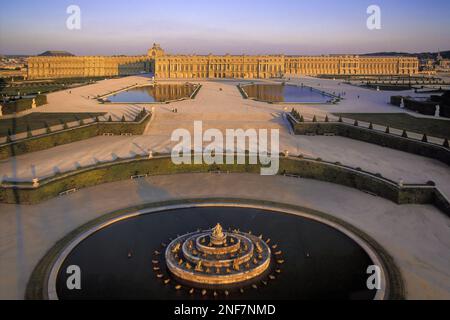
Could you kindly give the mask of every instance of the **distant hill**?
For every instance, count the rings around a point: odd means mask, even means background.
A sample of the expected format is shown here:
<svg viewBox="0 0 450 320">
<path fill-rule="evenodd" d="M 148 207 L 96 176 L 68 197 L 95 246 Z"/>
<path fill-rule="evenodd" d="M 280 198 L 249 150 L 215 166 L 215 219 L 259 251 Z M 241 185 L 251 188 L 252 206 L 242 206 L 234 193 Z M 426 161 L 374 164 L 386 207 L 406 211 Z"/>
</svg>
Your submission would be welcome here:
<svg viewBox="0 0 450 320">
<path fill-rule="evenodd" d="M 50 51 L 46 51 L 38 56 L 45 56 L 60 57 L 71 56 L 75 56 L 75 55 L 66 51 L 57 51 L 54 50 Z"/>
<path fill-rule="evenodd" d="M 362 56 L 406 56 L 417 57 L 420 59 L 436 59 L 438 54 L 437 52 L 430 52 L 416 53 L 396 52 L 377 52 L 375 53 L 370 53 L 360 55 Z M 450 50 L 446 50 L 448 51 L 442 51 L 440 52 L 441 56 L 445 59 L 450 59 Z"/>
</svg>

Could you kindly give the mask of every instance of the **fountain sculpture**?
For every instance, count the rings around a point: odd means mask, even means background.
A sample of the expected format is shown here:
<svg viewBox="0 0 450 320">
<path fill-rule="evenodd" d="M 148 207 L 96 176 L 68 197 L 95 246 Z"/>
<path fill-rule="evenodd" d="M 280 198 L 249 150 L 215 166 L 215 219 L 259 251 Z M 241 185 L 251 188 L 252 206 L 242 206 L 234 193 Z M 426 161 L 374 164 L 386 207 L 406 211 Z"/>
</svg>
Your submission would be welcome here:
<svg viewBox="0 0 450 320">
<path fill-rule="evenodd" d="M 254 235 L 236 230 L 225 233 L 221 225 L 217 224 L 213 229 L 191 233 L 178 237 L 166 247 L 165 256 L 167 268 L 173 276 L 194 286 L 216 286 L 240 284 L 259 277 L 267 272 L 271 264 L 271 249 L 263 239 Z"/>
</svg>

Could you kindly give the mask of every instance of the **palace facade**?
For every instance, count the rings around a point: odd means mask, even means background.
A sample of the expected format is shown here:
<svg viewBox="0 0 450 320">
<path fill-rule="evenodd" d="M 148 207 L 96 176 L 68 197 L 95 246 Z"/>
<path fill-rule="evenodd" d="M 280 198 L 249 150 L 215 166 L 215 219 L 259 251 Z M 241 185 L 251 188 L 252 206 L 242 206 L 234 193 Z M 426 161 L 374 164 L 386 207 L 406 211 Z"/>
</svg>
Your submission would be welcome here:
<svg viewBox="0 0 450 320">
<path fill-rule="evenodd" d="M 262 79 L 300 76 L 337 75 L 413 75 L 418 73 L 419 65 L 418 59 L 414 57 L 360 56 L 354 55 L 302 56 L 268 55 L 249 56 L 245 55 L 225 55 L 221 56 L 213 55 L 168 55 L 155 43 L 146 56 L 88 57 L 76 57 L 72 56 L 62 57 L 37 56 L 28 59 L 28 79 L 117 76 L 153 72 L 156 79 L 194 79 L 227 78 Z"/>
<path fill-rule="evenodd" d="M 56 54 L 50 54 L 56 51 L 49 51 L 39 56 L 31 57 L 28 60 L 28 70 L 27 75 L 28 79 L 72 78 L 83 77 L 103 77 L 122 76 L 153 72 L 154 68 L 155 59 L 160 56 L 165 54 L 159 45 L 154 44 L 152 48 L 148 51 L 147 55 L 137 56 L 82 56 L 78 57 L 67 53 L 64 55 L 59 54 L 59 50 Z"/>
<path fill-rule="evenodd" d="M 28 79 L 70 78 L 87 77 L 107 77 L 123 75 L 132 75 L 151 71 L 151 62 L 147 56 L 125 57 L 108 57 L 94 56 L 72 57 L 45 57 L 31 57 L 28 61 Z"/>
<path fill-rule="evenodd" d="M 335 56 L 286 56 L 282 55 L 252 56 L 233 56 L 229 55 L 221 56 L 176 56 L 166 55 L 155 58 L 155 78 L 245 78 L 249 79 L 291 77 L 297 76 L 340 75 L 413 75 L 418 73 L 419 62 L 417 58 L 412 57 L 357 56 L 353 55 Z"/>
</svg>

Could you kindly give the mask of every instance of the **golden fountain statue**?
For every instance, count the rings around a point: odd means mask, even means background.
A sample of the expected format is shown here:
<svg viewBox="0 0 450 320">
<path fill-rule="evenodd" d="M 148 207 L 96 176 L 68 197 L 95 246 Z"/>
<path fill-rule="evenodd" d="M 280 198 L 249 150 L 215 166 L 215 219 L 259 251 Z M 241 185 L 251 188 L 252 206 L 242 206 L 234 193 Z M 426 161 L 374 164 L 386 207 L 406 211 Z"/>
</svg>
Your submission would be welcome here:
<svg viewBox="0 0 450 320">
<path fill-rule="evenodd" d="M 219 223 L 212 229 L 211 238 L 211 243 L 216 246 L 221 246 L 225 243 L 226 239 L 226 235 L 223 233 L 223 229 L 221 225 Z"/>
<path fill-rule="evenodd" d="M 199 272 L 203 272 L 202 263 L 201 259 L 197 264 L 195 268 L 195 271 Z"/>
<path fill-rule="evenodd" d="M 262 239 L 254 235 L 236 230 L 232 232 L 225 232 L 219 222 L 213 229 L 195 232 L 183 235 L 174 240 L 167 246 L 165 254 L 166 262 L 169 271 L 178 278 L 192 283 L 192 285 L 199 285 L 203 284 L 212 285 L 229 285 L 238 284 L 255 278 L 265 273 L 269 268 L 271 261 L 271 249 Z"/>
<path fill-rule="evenodd" d="M 172 249 L 172 253 L 178 253 L 180 251 L 181 247 L 181 243 L 177 243 Z"/>
</svg>

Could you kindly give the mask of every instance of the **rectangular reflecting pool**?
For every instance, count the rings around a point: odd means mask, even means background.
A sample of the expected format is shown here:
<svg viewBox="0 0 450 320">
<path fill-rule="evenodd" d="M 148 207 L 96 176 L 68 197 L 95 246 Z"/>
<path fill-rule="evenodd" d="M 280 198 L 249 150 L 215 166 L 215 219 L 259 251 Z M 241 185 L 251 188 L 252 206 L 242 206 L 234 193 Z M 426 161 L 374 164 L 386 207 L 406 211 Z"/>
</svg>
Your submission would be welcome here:
<svg viewBox="0 0 450 320">
<path fill-rule="evenodd" d="M 269 102 L 290 103 L 330 103 L 334 98 L 332 95 L 318 90 L 311 87 L 279 84 L 251 84 L 249 85 L 245 85 L 241 87 L 245 92 L 249 98 L 261 101 Z"/>
<path fill-rule="evenodd" d="M 196 89 L 198 85 L 190 84 L 158 84 L 154 86 L 152 85 L 136 87 L 118 93 L 107 97 L 107 102 L 118 103 L 151 103 L 164 102 L 182 99 L 185 98 L 190 98 Z"/>
</svg>

